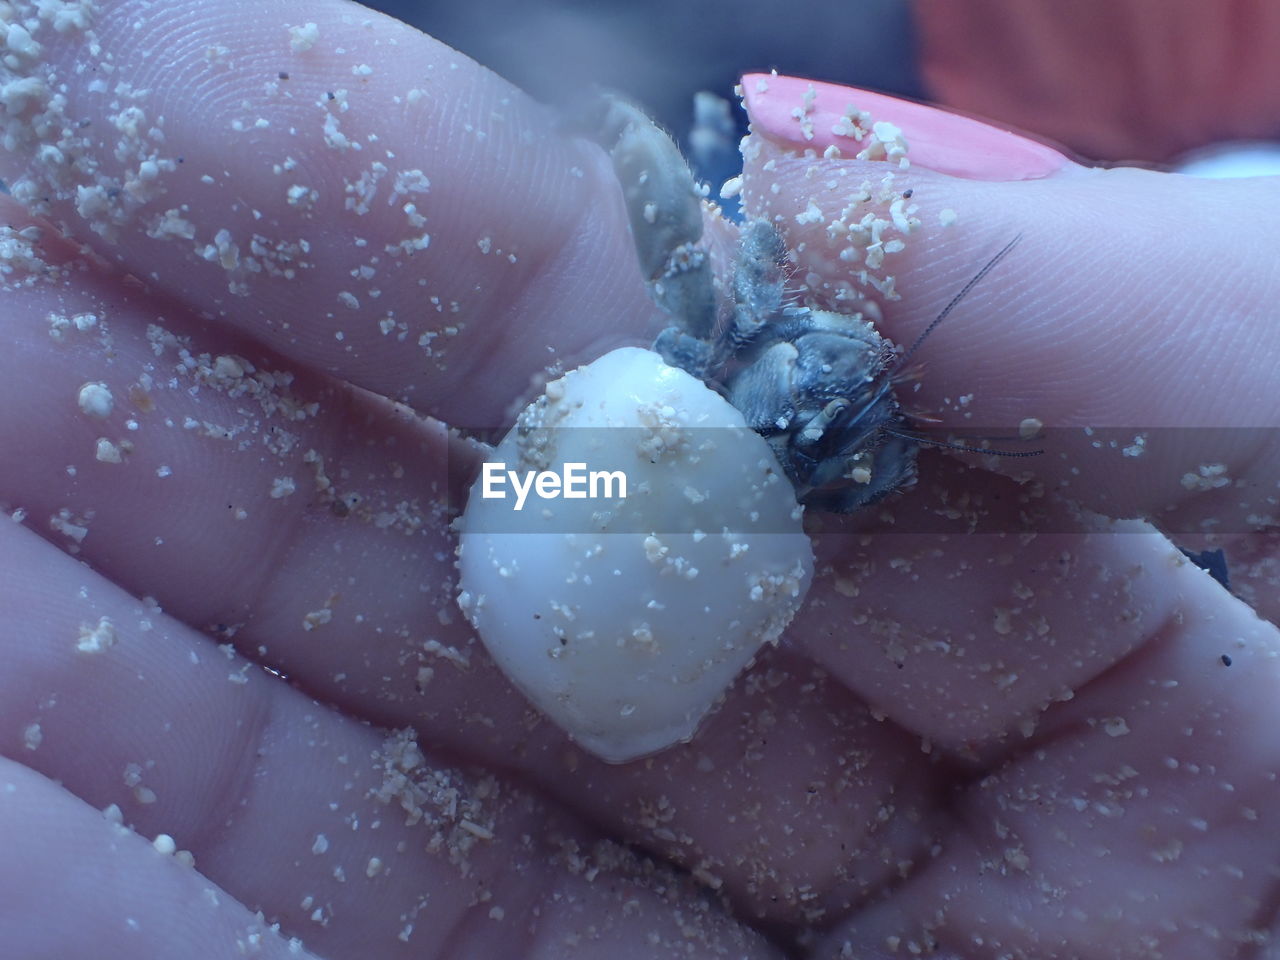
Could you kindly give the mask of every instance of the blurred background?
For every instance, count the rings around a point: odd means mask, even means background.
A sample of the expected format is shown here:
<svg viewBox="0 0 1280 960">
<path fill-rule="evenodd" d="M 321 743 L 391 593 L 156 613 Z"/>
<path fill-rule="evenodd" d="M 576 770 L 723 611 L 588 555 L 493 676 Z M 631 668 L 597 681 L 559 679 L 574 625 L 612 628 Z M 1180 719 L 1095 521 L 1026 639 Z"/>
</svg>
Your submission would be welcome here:
<svg viewBox="0 0 1280 960">
<path fill-rule="evenodd" d="M 770 68 L 844 80 L 912 96 L 922 96 L 914 63 L 909 9 L 901 0 L 859 0 L 833 3 L 828 0 L 737 0 L 632 0 L 626 3 L 603 0 L 378 0 L 373 5 L 416 26 L 489 67 L 539 99 L 560 103 L 590 84 L 599 83 L 628 93 L 671 129 L 683 134 L 692 120 L 692 93 L 704 89 L 728 98 L 741 73 Z M 780 15 L 793 27 L 787 30 L 774 23 Z"/>
<path fill-rule="evenodd" d="M 1257 0 L 724 0 L 368 0 L 370 5 L 430 33 L 547 102 L 562 103 L 594 83 L 622 90 L 643 105 L 690 150 L 694 92 L 706 90 L 728 98 L 740 73 L 769 69 L 933 101 L 1057 143 L 1091 162 L 1163 164 L 1179 161 L 1214 143 L 1280 141 L 1280 3 Z M 735 108 L 729 121 L 739 129 L 743 121 Z M 718 160 L 694 156 L 700 166 Z"/>
</svg>

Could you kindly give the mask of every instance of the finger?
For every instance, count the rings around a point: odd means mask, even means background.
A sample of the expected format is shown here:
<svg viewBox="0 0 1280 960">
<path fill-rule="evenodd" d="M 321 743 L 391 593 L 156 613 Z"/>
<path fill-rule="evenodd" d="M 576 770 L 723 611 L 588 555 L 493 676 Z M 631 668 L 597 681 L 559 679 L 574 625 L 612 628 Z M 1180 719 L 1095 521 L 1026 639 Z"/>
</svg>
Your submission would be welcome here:
<svg viewBox="0 0 1280 960">
<path fill-rule="evenodd" d="M 1247 531 L 1272 521 L 1267 501 L 1277 468 L 1280 404 L 1269 384 L 1280 352 L 1280 331 L 1266 321 L 1280 284 L 1269 258 L 1266 222 L 1280 214 L 1280 197 L 1262 181 L 1203 181 L 1137 170 L 1087 171 L 1033 143 L 962 118 L 844 88 L 816 84 L 810 104 L 807 82 L 770 76 L 761 90 L 750 76 L 743 84 L 756 135 L 744 193 L 749 207 L 779 220 L 819 296 L 822 284 L 855 286 L 870 254 L 860 236 L 844 229 L 868 208 L 887 221 L 892 200 L 909 190 L 920 224 L 901 253 L 889 253 L 880 274 L 893 274 L 902 299 L 883 303 L 884 328 L 908 345 L 994 252 L 1020 234 L 1021 242 L 918 349 L 924 375 L 909 404 L 950 428 L 1017 436 L 1020 426 L 1044 427 L 1044 457 L 988 461 L 994 470 L 1031 476 L 1100 512 L 1115 516 L 1149 516 L 1171 531 Z M 919 137 L 925 149 L 909 171 L 878 161 L 804 159 L 800 150 L 858 141 L 832 132 L 851 101 L 900 126 L 908 143 Z M 865 181 L 882 202 L 851 203 Z M 1229 211 L 1238 207 L 1261 214 L 1238 224 Z M 944 211 L 955 213 L 955 224 L 943 227 Z"/>
<path fill-rule="evenodd" d="M 974 782 L 955 806 L 956 831 L 935 860 L 902 886 L 893 899 L 851 920 L 826 946 L 833 953 L 847 939 L 853 955 L 888 956 L 892 943 L 930 945 L 940 956 L 1034 955 L 1127 958 L 1161 953 L 1168 956 L 1235 957 L 1275 938 L 1276 930 L 1274 887 L 1280 859 L 1275 809 L 1277 651 L 1280 645 L 1274 626 L 1257 620 L 1247 608 L 1214 592 L 1207 578 L 1185 592 L 1178 617 L 1169 620 L 1153 643 L 1059 711 L 1055 735 Z"/>
<path fill-rule="evenodd" d="M 0 867 L 0 939 L 9 955 L 21 957 L 94 957 L 103 960 L 128 960 L 141 956 L 185 956 L 217 958 L 244 954 L 272 960 L 315 957 L 300 942 L 280 935 L 260 913 L 255 914 L 209 880 L 139 836 L 20 763 L 0 758 L 0 836 L 4 837 L 5 857 Z"/>
<path fill-rule="evenodd" d="M 74 270 L 74 286 L 41 283 L 7 290 L 10 349 L 0 355 L 0 441 L 13 453 L 0 477 L 0 498 L 37 530 L 137 596 L 151 596 L 187 624 L 239 642 L 246 652 L 306 683 L 311 691 L 375 721 L 384 720 L 368 678 L 350 675 L 351 661 L 368 664 L 373 677 L 410 675 L 434 659 L 421 649 L 429 636 L 450 647 L 470 639 L 453 621 L 453 546 L 446 531 L 452 483 L 470 472 L 469 450 L 449 441 L 443 430 L 386 401 L 309 372 L 166 305 L 82 264 Z"/>
<path fill-rule="evenodd" d="M 954 477 L 888 508 L 897 531 L 940 530 L 919 520 L 953 517 L 956 536 L 898 536 L 858 542 L 848 537 L 828 541 L 826 556 L 834 579 L 817 585 L 795 634 L 811 639 L 808 648 L 846 683 L 900 723 L 953 750 L 1034 730 L 1038 713 L 1140 647 L 1160 623 L 1182 579 L 1197 576 L 1164 539 L 1154 535 L 1078 535 L 1086 530 L 1059 505 L 1047 511 L 1040 506 L 1045 489 Z M 952 424 L 1018 424 L 1017 406 L 1036 391 L 1051 398 L 1058 392 L 1065 414 L 1102 416 L 1109 407 L 1096 401 L 1102 385 L 1068 396 L 1045 372 L 1035 384 L 1035 357 L 1026 354 L 1007 366 L 1003 381 L 988 373 L 989 389 L 976 390 L 969 404 L 937 400 L 934 408 Z M 933 354 L 920 394 L 927 397 L 941 370 L 962 370 L 968 385 L 992 364 L 989 345 L 979 337 L 979 346 L 960 340 Z M 1154 510 L 1115 502 L 1124 498 L 1126 478 L 1109 465 L 1091 472 L 1107 481 L 1100 489 L 1066 488 L 1066 494 L 1123 515 Z M 801 180 L 815 162 L 772 156 L 772 171 L 766 142 L 753 170 L 781 178 L 778 197 Z M 1038 145 L 1007 144 L 1007 134 L 983 133 L 985 147 L 1026 172 L 1045 160 Z M 926 140 L 925 162 L 971 177 L 976 173 L 944 150 L 945 140 Z M 1052 478 L 1082 467 L 1041 458 L 1012 464 Z M 1094 367 L 1082 352 L 1055 374 L 1061 382 L 1090 377 Z M 1106 398 L 1119 410 L 1146 402 L 1118 380 Z M 1159 514 L 1161 525 L 1189 524 L 1193 507 L 1185 504 L 1180 515 Z M 924 345 L 925 354 L 967 314 L 958 314 Z M 871 628 L 872 640 L 848 629 L 849 617 Z M 1218 500 L 1200 510 L 1204 519 L 1222 518 Z M 993 537 L 963 535 L 975 521 Z M 1106 448 L 1089 455 L 1124 460 L 1119 451 Z M 1184 399 L 1162 395 L 1173 410 L 1185 410 Z M 821 264 L 812 252 L 825 238 L 812 242 L 801 255 Z M 909 272 L 908 276 L 928 286 L 936 276 Z M 1079 607 L 1080 589 L 1094 601 L 1089 610 Z M 914 284 L 897 307 L 910 311 Z M 904 322 L 888 304 L 886 323 Z M 1023 245 L 999 269 L 1009 272 Z M 918 310 L 926 324 L 938 307 Z M 976 323 L 985 323 L 991 311 L 976 310 Z M 982 413 L 986 409 L 1005 404 L 1005 414 Z M 924 108 L 915 107 L 912 119 L 930 116 Z M 815 138 L 826 119 L 814 115 Z M 947 181 L 957 189 L 977 181 Z M 967 279 L 960 274 L 946 297 Z M 920 603 L 919 591 L 930 593 L 929 603 Z M 821 168 L 835 172 L 838 161 Z M 765 83 L 774 92 L 776 77 Z"/>
<path fill-rule="evenodd" d="M 549 363 L 571 364 L 636 337 L 645 338 L 653 311 L 642 287 L 616 180 L 603 150 L 553 133 L 551 113 L 461 55 L 402 24 L 337 0 L 310 5 L 305 22 L 287 0 L 183 2 L 157 9 L 136 0 L 101 3 L 91 27 L 32 20 L 31 44 L 6 61 L 8 153 L 0 161 L 0 174 L 24 201 L 145 283 L 290 358 L 459 425 L 494 426 Z M 156 72 L 155 49 L 167 50 L 163 73 Z"/>
<path fill-rule="evenodd" d="M 818 913 L 832 917 L 868 895 L 928 844 L 933 772 L 910 768 L 911 738 L 874 720 L 844 689 L 795 656 L 766 657 L 754 679 L 744 679 L 692 745 L 625 768 L 608 766 L 583 754 L 554 726 L 538 717 L 492 663 L 454 606 L 454 548 L 445 533 L 444 493 L 457 460 L 440 432 L 369 397 L 276 358 L 88 270 L 76 268 L 76 289 L 42 282 L 7 290 L 12 340 L 0 357 L 0 448 L 21 452 L 0 475 L 0 500 L 31 528 L 137 596 L 287 677 L 305 692 L 369 722 L 396 727 L 414 725 L 431 747 L 513 771 L 599 826 L 688 867 L 731 899 L 743 915 L 793 923 Z M 78 396 L 85 383 L 103 383 L 114 400 L 105 418 L 80 409 Z M 876 815 L 890 803 L 914 811 L 912 823 L 889 826 Z M 102 439 L 119 455 L 97 458 Z"/>
<path fill-rule="evenodd" d="M 772 955 L 759 939 L 739 928 L 676 877 L 609 844 L 505 777 L 453 768 L 417 746 L 410 733 L 389 734 L 341 717 L 134 600 L 14 524 L 0 527 L 0 607 L 12 628 L 3 655 L 8 668 L 0 677 L 0 752 L 55 780 L 93 807 L 117 803 L 124 819 L 147 837 L 164 832 L 193 854 L 200 873 L 326 957 L 446 956 L 467 949 L 486 956 L 668 956 L 678 943 L 710 954 L 720 949 L 757 958 Z"/>
</svg>

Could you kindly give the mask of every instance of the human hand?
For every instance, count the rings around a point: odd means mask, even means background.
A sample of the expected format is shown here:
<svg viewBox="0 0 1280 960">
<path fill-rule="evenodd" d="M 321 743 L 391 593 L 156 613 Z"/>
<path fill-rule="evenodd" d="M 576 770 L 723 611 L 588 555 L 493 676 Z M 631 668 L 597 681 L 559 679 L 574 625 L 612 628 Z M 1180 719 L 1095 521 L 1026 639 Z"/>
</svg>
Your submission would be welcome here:
<svg viewBox="0 0 1280 960">
<path fill-rule="evenodd" d="M 383 397 L 463 425 L 493 425 L 556 352 L 567 366 L 651 329 L 609 163 L 596 149 L 552 136 L 547 115 L 494 78 L 424 38 L 343 5 L 321 8 L 317 44 L 291 53 L 285 5 L 175 6 L 155 16 L 124 2 L 99 9 L 97 33 L 121 80 L 152 91 L 137 103 L 165 137 L 129 145 L 129 102 L 73 67 L 89 51 L 78 33 L 36 35 L 46 48 L 24 68 L 68 81 L 67 117 L 90 120 L 84 153 L 104 166 L 72 171 L 42 155 L 30 103 L 8 128 L 18 141 L 4 173 L 41 172 L 53 218 L 110 262 L 27 283 L 21 269 L 7 279 L 15 348 L 1 360 L 6 464 L 0 497 L 27 512 L 27 527 L 3 526 L 4 603 L 9 630 L 0 693 L 6 767 L 0 786 L 8 859 L 0 871 L 0 940 L 20 955 L 130 955 L 202 944 L 212 956 L 250 938 L 256 909 L 323 956 L 574 955 L 669 955 L 697 936 L 739 955 L 771 955 L 761 941 L 705 907 L 694 889 L 602 839 L 628 839 L 690 868 L 745 918 L 789 939 L 806 927 L 835 928 L 832 941 L 913 929 L 919 911 L 933 908 L 934 846 L 964 857 L 964 782 L 989 769 L 997 796 L 1015 744 L 1006 734 L 1036 712 L 960 688 L 951 696 L 997 718 L 982 737 L 933 738 L 934 754 L 918 754 L 922 721 L 877 722 L 865 704 L 922 707 L 915 692 L 964 679 L 930 670 L 874 697 L 851 681 L 883 655 L 830 642 L 818 630 L 865 614 L 845 544 L 787 645 L 767 655 L 691 745 L 625 768 L 598 765 L 529 713 L 453 614 L 451 546 L 438 505 L 450 481 L 447 436 Z M 1267 721 L 1249 695 L 1272 677 L 1239 651 L 1230 704 L 1199 688 L 1203 709 L 1231 709 L 1214 726 Z M 146 162 L 130 145 L 175 161 L 160 179 L 166 191 L 116 215 L 110 183 Z M 195 852 L 196 873 L 117 833 L 93 811 L 114 802 L 145 837 L 164 832 Z M 1145 613 L 1116 641 L 1105 610 L 1083 637 L 1101 665 L 1144 640 Z M 1220 618 L 1225 601 L 1195 570 L 1158 571 Z M 902 310 L 888 320 L 906 326 L 934 305 L 904 270 Z M 107 383 L 115 407 L 99 420 L 75 405 L 83 383 Z M 951 369 L 939 348 L 946 326 L 930 342 L 930 378 L 962 383 L 975 361 Z M 288 675 L 294 689 L 218 651 L 203 632 Z M 179 28 L 189 40 L 155 77 L 153 52 Z M 917 876 L 888 901 L 898 915 L 865 908 L 903 872 Z M 372 731 L 356 721 L 419 730 L 423 762 L 405 738 Z M 1051 636 L 1077 634 L 1079 612 L 1056 605 Z M 75 251 L 44 234 L 44 261 L 74 265 Z M 193 372 L 178 373 L 180 345 L 149 325 L 192 339 Z M 219 355 L 294 374 L 293 383 L 272 382 Z M 966 634 L 988 622 L 992 606 L 970 596 Z M 387 166 L 365 214 L 360 204 L 376 161 Z M 1265 835 L 1269 810 L 1258 800 L 1246 829 Z M 1168 588 L 1144 575 L 1102 590 Z M 1027 656 L 1032 673 L 1059 668 L 1056 654 Z M 973 268 L 945 258 L 912 275 Z M 88 569 L 32 535 L 77 548 Z M 1242 771 L 1232 803 L 1257 788 Z M 347 111 L 325 95 L 347 83 Z M 48 903 L 78 919 L 54 926 Z M 289 949 L 264 933 L 263 954 Z M 1074 581 L 1091 584 L 1093 553 Z M 402 802 L 424 815 L 405 828 Z M 154 596 L 164 615 L 132 598 Z"/>
<path fill-rule="evenodd" d="M 903 299 L 884 308 L 886 333 L 908 344 L 991 252 L 1019 233 L 1022 242 L 919 349 L 925 374 L 908 402 L 934 415 L 943 431 L 1014 434 L 1025 420 L 1042 423 L 1043 457 L 971 457 L 991 473 L 932 458 L 918 487 L 883 510 L 824 524 L 815 542 L 820 576 L 790 634 L 793 642 L 892 724 L 923 739 L 915 775 L 934 777 L 925 791 L 895 790 L 890 823 L 917 823 L 916 858 L 888 899 L 855 912 L 827 943 L 852 943 L 852 956 L 889 956 L 915 942 L 945 956 L 1236 957 L 1273 937 L 1268 891 L 1278 852 L 1267 827 L 1276 791 L 1277 536 L 1274 505 L 1280 416 L 1273 376 L 1280 338 L 1269 320 L 1277 292 L 1271 220 L 1280 209 L 1270 180 L 1207 181 L 1140 170 L 1087 170 L 1040 145 L 961 118 L 860 91 L 780 77 L 746 77 L 743 86 L 759 149 L 746 167 L 744 202 L 756 215 L 781 216 L 811 292 L 848 277 L 843 234 L 828 227 L 858 181 L 879 178 L 883 164 L 815 158 L 838 139 L 829 130 L 850 103 L 901 126 L 913 161 L 893 187 L 911 191 L 922 225 L 894 266 Z M 1225 546 L 1238 600 L 1189 562 L 1159 528 L 1179 542 Z"/>
<path fill-rule="evenodd" d="M 645 330 L 651 316 L 610 166 L 598 148 L 554 134 L 550 114 L 472 63 L 414 32 L 348 4 L 313 5 L 308 29 L 286 3 L 96 6 L 91 25 L 32 22 L 27 50 L 7 66 L 5 180 L 73 241 L 5 203 L 8 341 L 0 374 L 6 456 L 0 495 L 21 522 L 1 524 L 5 629 L 0 695 L 1 782 L 0 942 L 7 957 L 290 955 L 269 922 L 323 957 L 663 955 L 682 949 L 764 957 L 773 953 L 684 879 L 609 840 L 672 820 L 661 800 L 700 789 L 665 766 L 604 770 L 536 716 L 489 663 L 457 612 L 447 498 L 451 469 L 465 476 L 467 452 L 391 397 L 460 425 L 496 424 L 534 375 Z M 194 871 L 111 824 L 112 818 L 194 853 Z M 714 768 L 698 775 L 710 818 L 731 794 Z M 732 728 L 707 755 L 723 765 L 738 755 Z M 420 729 L 423 748 L 369 725 Z M 289 677 L 282 683 L 236 652 Z"/>
</svg>

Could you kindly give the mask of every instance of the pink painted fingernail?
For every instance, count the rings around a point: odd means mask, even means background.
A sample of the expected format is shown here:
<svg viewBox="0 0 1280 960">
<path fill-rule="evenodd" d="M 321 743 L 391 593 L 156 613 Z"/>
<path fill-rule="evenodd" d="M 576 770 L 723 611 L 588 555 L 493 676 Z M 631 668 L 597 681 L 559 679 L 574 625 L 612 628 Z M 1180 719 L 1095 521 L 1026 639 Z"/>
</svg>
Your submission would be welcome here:
<svg viewBox="0 0 1280 960">
<path fill-rule="evenodd" d="M 910 162 L 934 171 L 968 179 L 999 181 L 1038 179 L 1071 165 L 1071 159 L 1051 147 L 991 125 L 928 106 L 855 88 L 785 76 L 751 73 L 741 80 L 745 103 L 754 130 L 789 147 L 822 152 L 834 145 L 846 156 L 853 156 L 868 144 L 857 139 L 858 111 L 866 111 L 874 122 L 886 121 L 898 128 L 909 147 Z"/>
</svg>

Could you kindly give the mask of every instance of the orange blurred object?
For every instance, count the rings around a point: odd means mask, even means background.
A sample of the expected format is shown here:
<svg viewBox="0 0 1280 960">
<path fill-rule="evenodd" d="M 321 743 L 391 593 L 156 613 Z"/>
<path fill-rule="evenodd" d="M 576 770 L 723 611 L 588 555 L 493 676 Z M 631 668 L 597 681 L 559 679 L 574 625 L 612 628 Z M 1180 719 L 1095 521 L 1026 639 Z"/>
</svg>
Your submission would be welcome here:
<svg viewBox="0 0 1280 960">
<path fill-rule="evenodd" d="M 1093 160 L 1165 163 L 1190 150 L 1223 141 L 1280 139 L 1280 4 L 1245 0 L 967 0 L 916 0 L 914 7 L 922 76 L 935 101 L 1049 137 Z"/>
</svg>

